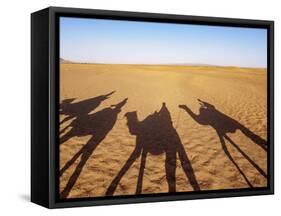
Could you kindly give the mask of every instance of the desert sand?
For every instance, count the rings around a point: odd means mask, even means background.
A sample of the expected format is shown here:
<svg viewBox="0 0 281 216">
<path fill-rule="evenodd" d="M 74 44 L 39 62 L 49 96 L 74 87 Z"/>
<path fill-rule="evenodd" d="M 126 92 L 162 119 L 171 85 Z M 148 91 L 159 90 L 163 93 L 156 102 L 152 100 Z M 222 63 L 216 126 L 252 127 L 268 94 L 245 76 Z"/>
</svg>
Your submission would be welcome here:
<svg viewBox="0 0 281 216">
<path fill-rule="evenodd" d="M 168 65 L 130 65 L 84 64 L 61 63 L 60 76 L 60 100 L 61 104 L 60 125 L 60 186 L 61 198 L 72 198 L 159 193 L 242 188 L 261 187 L 267 186 L 267 150 L 266 146 L 267 134 L 267 89 L 266 69 L 229 67 Z"/>
</svg>

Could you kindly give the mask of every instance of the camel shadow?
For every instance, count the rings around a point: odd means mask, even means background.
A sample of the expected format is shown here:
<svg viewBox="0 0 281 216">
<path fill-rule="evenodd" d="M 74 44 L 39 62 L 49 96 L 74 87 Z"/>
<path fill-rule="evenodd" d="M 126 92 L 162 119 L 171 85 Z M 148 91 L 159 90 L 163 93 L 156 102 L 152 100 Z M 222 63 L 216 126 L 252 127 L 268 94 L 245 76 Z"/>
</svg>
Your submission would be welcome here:
<svg viewBox="0 0 281 216">
<path fill-rule="evenodd" d="M 94 110 L 105 100 L 109 98 L 115 91 L 113 91 L 105 95 L 102 95 L 84 100 L 79 102 L 71 103 L 76 99 L 72 98 L 63 100 L 61 104 L 60 105 L 60 114 L 67 115 L 60 123 L 60 125 L 74 118 L 80 118 L 86 115 L 87 115 Z M 64 133 L 70 126 L 71 125 L 68 125 L 60 131 L 60 134 Z"/>
<path fill-rule="evenodd" d="M 70 125 L 71 129 L 60 139 L 60 143 L 64 142 L 75 136 L 82 136 L 91 135 L 91 137 L 87 143 L 68 161 L 67 161 L 63 167 L 60 171 L 60 176 L 62 176 L 65 171 L 74 164 L 77 159 L 81 157 L 79 162 L 69 179 L 65 187 L 60 194 L 60 198 L 67 198 L 67 197 L 75 184 L 78 178 L 81 173 L 83 168 L 90 157 L 93 153 L 96 148 L 108 134 L 116 123 L 118 114 L 121 112 L 121 108 L 126 104 L 127 98 L 119 103 L 103 109 L 95 113 L 91 114 L 86 114 L 89 109 L 81 109 L 81 113 L 76 114 L 76 119 L 72 121 Z M 84 104 L 89 107 L 93 105 L 91 100 L 87 100 L 91 104 L 89 105 L 83 101 Z"/>
<path fill-rule="evenodd" d="M 263 176 L 266 178 L 267 176 L 265 172 L 240 148 L 226 133 L 233 133 L 239 130 L 246 136 L 259 146 L 266 151 L 267 147 L 266 141 L 259 136 L 254 133 L 243 125 L 234 119 L 230 117 L 216 109 L 213 105 L 198 99 L 200 106 L 198 115 L 192 112 L 188 106 L 184 105 L 179 105 L 179 109 L 180 108 L 184 110 L 198 123 L 202 125 L 207 125 L 212 127 L 216 132 L 218 136 L 222 146 L 222 148 L 225 153 L 243 177 L 249 186 L 249 187 L 253 187 L 253 186 L 245 174 L 233 158 L 228 149 L 224 140 L 228 140 L 245 159 Z"/>
<path fill-rule="evenodd" d="M 166 157 L 165 164 L 166 176 L 169 192 L 176 192 L 176 167 L 177 153 L 186 176 L 194 190 L 200 190 L 200 188 L 195 177 L 193 169 L 175 128 L 173 127 L 170 113 L 164 102 L 160 110 L 160 111 L 150 115 L 142 121 L 138 121 L 137 112 L 135 111 L 126 113 L 127 123 L 130 133 L 136 136 L 136 144 L 135 148 L 117 175 L 111 183 L 106 192 L 106 196 L 112 196 L 116 190 L 117 186 L 122 178 L 136 160 L 141 154 L 141 161 L 137 183 L 136 190 L 136 194 L 141 194 L 145 166 L 147 154 L 157 155 L 165 153 Z"/>
</svg>

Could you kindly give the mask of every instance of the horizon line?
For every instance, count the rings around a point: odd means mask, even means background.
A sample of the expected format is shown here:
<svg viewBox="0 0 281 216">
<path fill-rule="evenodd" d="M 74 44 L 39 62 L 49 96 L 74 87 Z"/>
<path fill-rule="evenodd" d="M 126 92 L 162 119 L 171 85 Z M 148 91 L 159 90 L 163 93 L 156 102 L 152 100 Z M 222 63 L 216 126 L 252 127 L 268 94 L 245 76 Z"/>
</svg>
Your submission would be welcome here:
<svg viewBox="0 0 281 216">
<path fill-rule="evenodd" d="M 97 62 L 93 62 L 87 61 L 83 62 L 81 61 L 77 61 L 69 60 L 64 58 L 60 58 L 60 63 L 77 64 L 100 64 L 119 65 L 157 65 L 161 65 L 180 66 L 196 66 L 201 67 L 199 66 L 214 67 L 231 67 L 246 68 L 263 69 L 267 69 L 267 66 L 262 67 L 258 66 L 257 67 L 251 66 L 230 65 L 220 65 L 216 64 L 198 63 L 176 63 L 115 63 Z M 63 61 L 65 62 L 62 62 Z"/>
</svg>

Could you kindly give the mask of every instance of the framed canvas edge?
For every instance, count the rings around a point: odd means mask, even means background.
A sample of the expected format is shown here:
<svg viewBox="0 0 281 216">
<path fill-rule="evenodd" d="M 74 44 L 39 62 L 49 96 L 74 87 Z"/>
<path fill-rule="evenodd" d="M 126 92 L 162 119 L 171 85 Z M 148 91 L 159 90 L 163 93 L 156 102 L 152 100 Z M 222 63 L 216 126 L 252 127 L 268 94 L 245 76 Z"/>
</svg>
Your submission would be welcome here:
<svg viewBox="0 0 281 216">
<path fill-rule="evenodd" d="M 255 20 L 231 18 L 211 17 L 181 15 L 163 14 L 136 12 L 116 11 L 89 9 L 54 7 L 49 7 L 49 56 L 49 123 L 49 196 L 49 208 L 79 207 L 88 206 L 141 203 L 151 202 L 172 201 L 187 200 L 215 198 L 239 197 L 243 196 L 266 195 L 274 194 L 274 21 L 268 20 Z M 157 20 L 166 19 L 170 20 L 171 22 L 186 21 L 192 21 L 196 20 L 196 22 L 209 23 L 221 25 L 225 24 L 226 25 L 236 26 L 245 25 L 265 27 L 268 29 L 268 114 L 269 126 L 268 130 L 269 146 L 268 156 L 269 160 L 268 175 L 268 188 L 254 189 L 247 191 L 237 189 L 231 190 L 226 190 L 206 191 L 202 193 L 194 194 L 175 194 L 171 195 L 167 194 L 156 194 L 152 196 L 133 196 L 127 197 L 123 196 L 115 197 L 106 197 L 106 199 L 98 200 L 92 199 L 92 200 L 56 201 L 56 190 L 55 186 L 56 182 L 56 158 L 56 121 L 55 117 L 56 113 L 56 95 L 55 88 L 57 80 L 56 79 L 56 74 L 58 67 L 58 63 L 56 53 L 56 47 L 57 43 L 56 39 L 57 33 L 55 29 L 56 16 L 62 13 L 66 13 L 74 15 L 84 14 L 85 15 L 111 16 L 113 19 L 117 17 L 126 17 L 130 20 L 134 18 L 149 18 Z"/>
</svg>

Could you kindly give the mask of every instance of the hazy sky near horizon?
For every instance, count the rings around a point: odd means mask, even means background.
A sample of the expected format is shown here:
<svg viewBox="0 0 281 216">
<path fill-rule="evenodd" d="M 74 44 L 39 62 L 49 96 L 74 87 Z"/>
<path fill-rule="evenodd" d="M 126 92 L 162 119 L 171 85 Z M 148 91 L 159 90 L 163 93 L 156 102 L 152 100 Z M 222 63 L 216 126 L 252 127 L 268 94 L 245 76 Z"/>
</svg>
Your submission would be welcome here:
<svg viewBox="0 0 281 216">
<path fill-rule="evenodd" d="M 78 62 L 124 64 L 206 64 L 228 66 L 253 67 L 267 67 L 267 30 L 255 28 L 226 27 L 199 25 L 175 24 L 112 20 L 98 19 L 76 18 L 60 17 L 60 57 L 67 60 Z"/>
</svg>

